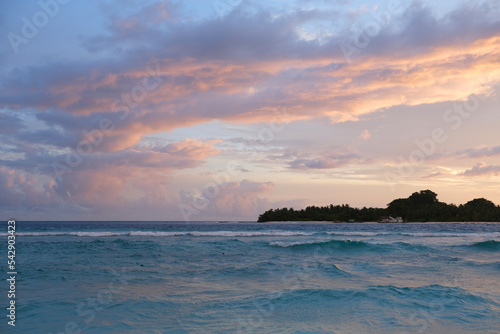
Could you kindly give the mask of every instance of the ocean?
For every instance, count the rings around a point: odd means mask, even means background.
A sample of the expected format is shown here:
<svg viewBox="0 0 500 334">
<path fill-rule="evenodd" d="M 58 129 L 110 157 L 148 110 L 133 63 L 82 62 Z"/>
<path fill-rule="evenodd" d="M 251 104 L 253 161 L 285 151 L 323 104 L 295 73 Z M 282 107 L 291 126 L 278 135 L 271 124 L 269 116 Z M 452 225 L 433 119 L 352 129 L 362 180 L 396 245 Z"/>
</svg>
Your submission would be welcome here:
<svg viewBox="0 0 500 334">
<path fill-rule="evenodd" d="M 2 309 L 0 333 L 318 333 L 500 333 L 500 224 L 472 223 L 373 224 L 214 222 L 20 222 L 16 223 L 16 242 L 15 327 L 8 324 L 8 282 L 1 285 L 0 298 Z M 1 274 L 7 279 L 7 223 L 0 232 L 4 257 L 0 262 Z"/>
</svg>

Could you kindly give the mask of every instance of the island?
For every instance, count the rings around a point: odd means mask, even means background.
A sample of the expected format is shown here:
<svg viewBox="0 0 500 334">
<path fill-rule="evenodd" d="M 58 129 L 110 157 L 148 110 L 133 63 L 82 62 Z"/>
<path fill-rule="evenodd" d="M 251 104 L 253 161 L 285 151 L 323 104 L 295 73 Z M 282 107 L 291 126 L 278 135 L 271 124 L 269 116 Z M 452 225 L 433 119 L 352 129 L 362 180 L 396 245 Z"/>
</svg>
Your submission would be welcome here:
<svg viewBox="0 0 500 334">
<path fill-rule="evenodd" d="M 386 208 L 354 208 L 348 205 L 310 206 L 304 209 L 298 210 L 291 208 L 271 209 L 259 215 L 258 222 L 283 221 L 317 221 L 340 222 L 378 222 L 385 223 L 418 222 L 500 222 L 500 207 L 485 198 L 476 198 L 464 204 L 457 205 L 444 203 L 439 201 L 436 193 L 430 190 L 422 190 L 412 194 L 406 198 L 396 199 L 389 203 Z"/>
</svg>

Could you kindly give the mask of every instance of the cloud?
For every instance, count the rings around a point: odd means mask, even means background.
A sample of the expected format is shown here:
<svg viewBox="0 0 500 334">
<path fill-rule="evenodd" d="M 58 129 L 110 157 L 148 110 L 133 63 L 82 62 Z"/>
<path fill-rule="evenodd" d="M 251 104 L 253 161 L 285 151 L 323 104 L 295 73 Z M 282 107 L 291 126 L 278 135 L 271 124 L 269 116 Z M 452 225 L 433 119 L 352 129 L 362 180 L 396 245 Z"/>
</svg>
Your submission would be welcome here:
<svg viewBox="0 0 500 334">
<path fill-rule="evenodd" d="M 500 22 L 488 5 L 462 7 L 438 19 L 429 9 L 414 4 L 403 16 L 384 28 L 354 62 L 347 63 L 339 49 L 340 37 L 333 34 L 326 43 L 302 40 L 297 30 L 301 25 L 319 20 L 334 20 L 339 14 L 316 11 L 298 11 L 275 17 L 263 11 L 251 13 L 237 10 L 222 18 L 194 21 L 173 21 L 166 19 L 161 27 L 147 24 L 146 16 L 139 13 L 112 21 L 105 45 L 113 49 L 132 39 L 135 43 L 116 59 L 102 58 L 84 63 L 56 62 L 14 70 L 2 80 L 3 93 L 0 97 L 0 106 L 15 109 L 32 107 L 42 112 L 52 108 L 80 115 L 110 116 L 114 99 L 129 94 L 148 77 L 147 62 L 155 62 L 160 69 L 161 86 L 147 93 L 147 97 L 132 110 L 128 119 L 116 128 L 122 133 L 153 133 L 217 119 L 252 122 L 264 120 L 269 111 L 279 106 L 287 106 L 291 116 L 297 119 L 327 115 L 336 120 L 354 119 L 361 114 L 401 104 L 413 105 L 464 98 L 480 87 L 479 80 L 490 74 L 500 76 L 498 62 Z M 142 31 L 144 25 L 155 32 L 133 34 L 135 30 Z M 136 59 L 148 59 L 139 64 Z"/>
<path fill-rule="evenodd" d="M 184 141 L 161 146 L 147 147 L 138 147 L 108 154 L 100 153 L 83 158 L 82 162 L 71 171 L 65 172 L 53 187 L 61 197 L 76 200 L 82 205 L 123 204 L 129 201 L 140 197 L 149 202 L 153 201 L 151 196 L 155 197 L 154 202 L 158 204 L 163 200 L 167 199 L 166 189 L 173 171 L 196 167 L 202 164 L 205 159 L 218 153 L 211 143 L 205 143 L 191 138 Z M 53 175 L 54 170 L 44 169 L 40 171 Z"/>
<path fill-rule="evenodd" d="M 11 209 L 15 208 L 23 210 L 31 210 L 46 206 L 51 206 L 54 204 L 61 203 L 53 188 L 54 182 L 51 180 L 44 182 L 34 175 L 27 172 L 18 172 L 12 169 L 0 166 L 0 209 Z"/>
<path fill-rule="evenodd" d="M 365 50 L 361 53 L 361 57 L 369 57 L 375 55 L 385 56 L 391 54 L 396 58 L 405 59 L 417 57 L 424 54 L 433 54 L 432 50 L 451 49 L 461 47 L 468 47 L 476 41 L 489 38 L 497 35 L 500 25 L 497 14 L 498 6 L 492 1 L 462 3 L 457 8 L 438 17 L 424 2 L 413 1 L 407 8 L 403 15 L 392 17 L 386 29 L 382 29 L 378 35 L 374 37 Z"/>
<path fill-rule="evenodd" d="M 363 159 L 356 153 L 352 149 L 340 147 L 320 147 L 307 149 L 308 145 L 300 144 L 302 145 L 295 145 L 295 149 L 288 149 L 283 152 L 284 153 L 268 155 L 267 158 L 277 163 L 284 163 L 290 170 L 311 170 L 334 169 L 339 168 L 353 164 L 363 163 Z M 308 153 L 302 153 L 305 149 Z"/>
<path fill-rule="evenodd" d="M 496 165 L 488 165 L 484 162 L 480 162 L 474 166 L 470 169 L 466 170 L 461 174 L 464 176 L 469 176 L 473 177 L 478 176 L 496 176 L 500 175 L 500 166 Z"/>
<path fill-rule="evenodd" d="M 359 136 L 358 138 L 360 139 L 367 140 L 371 137 L 371 134 L 370 133 L 366 128 Z"/>
<path fill-rule="evenodd" d="M 432 173 L 422 177 L 424 179 L 430 179 L 437 178 L 443 175 L 443 173 L 441 172 L 435 172 L 433 173 Z"/>
<path fill-rule="evenodd" d="M 307 170 L 313 170 L 334 169 L 355 164 L 364 164 L 369 160 L 362 157 L 351 148 L 340 147 L 327 145 L 322 146 L 318 144 L 316 147 L 310 147 L 310 143 L 305 138 L 307 134 L 303 136 L 296 135 L 296 141 L 292 143 L 287 142 L 284 140 L 279 143 L 284 147 L 275 150 L 272 154 L 268 154 L 264 157 L 258 160 L 259 163 L 268 164 L 271 162 L 274 165 L 281 164 L 294 171 Z"/>
<path fill-rule="evenodd" d="M 23 205 L 27 207 L 52 207 L 63 204 L 71 206 L 78 212 L 86 211 L 103 212 L 110 208 L 121 209 L 140 206 L 144 209 L 153 207 L 158 210 L 175 200 L 176 195 L 168 193 L 168 187 L 173 171 L 196 167 L 202 164 L 205 159 L 218 153 L 214 146 L 218 141 L 203 142 L 195 139 L 187 139 L 183 141 L 162 145 L 137 147 L 107 154 L 97 153 L 82 157 L 81 163 L 68 169 L 64 155 L 52 155 L 46 151 L 39 151 L 37 155 L 27 156 L 23 159 L 2 162 L 12 168 L 0 167 L 0 205 L 7 206 Z M 67 167 L 58 179 L 54 169 L 54 162 Z M 37 176 L 28 172 L 21 172 L 22 168 L 39 174 Z M 41 180 L 46 180 L 43 184 Z"/>
<path fill-rule="evenodd" d="M 34 54 L 25 66 L 4 68 L 0 81 L 1 191 L 0 201 L 6 205 L 45 206 L 65 206 L 78 212 L 106 212 L 106 208 L 155 208 L 156 212 L 163 212 L 162 207 L 175 207 L 177 196 L 169 188 L 170 181 L 177 171 L 200 167 L 208 159 L 220 154 L 216 141 L 188 140 L 146 146 L 146 136 L 216 121 L 241 124 L 257 124 L 270 121 L 278 107 L 286 107 L 289 121 L 305 122 L 313 120 L 346 125 L 378 117 L 377 126 L 360 125 L 345 138 L 336 137 L 342 149 L 327 147 L 310 127 L 310 139 L 273 141 L 272 147 L 259 147 L 269 161 L 293 172 L 329 170 L 366 163 L 369 158 L 391 160 L 397 150 L 406 154 L 422 123 L 442 122 L 440 108 L 450 101 L 464 100 L 473 93 L 484 93 L 500 79 L 500 12 L 494 1 L 468 2 L 439 16 L 417 0 L 401 15 L 393 15 L 390 20 L 349 63 L 338 45 L 352 37 L 337 24 L 347 16 L 336 10 L 304 9 L 302 4 L 277 13 L 245 0 L 223 17 L 185 15 L 186 3 L 163 1 L 126 10 L 116 1 L 100 6 L 107 17 L 95 18 L 104 24 L 104 29 L 95 26 L 79 39 L 83 49 L 61 55 L 56 47 L 51 55 Z M 248 181 L 234 182 L 226 185 L 227 190 L 211 202 L 208 213 L 251 216 L 271 203 L 261 195 L 272 188 L 270 184 Z M 90 153 L 59 181 L 54 177 L 53 162 L 66 163 L 67 154 L 76 152 L 84 145 L 93 145 Z M 498 155 L 497 145 L 466 150 L 450 149 L 461 157 L 474 159 Z M 497 166 L 478 164 L 462 175 L 496 175 Z M 353 15 L 361 26 L 374 9 L 367 6 Z M 412 107 L 437 111 L 435 118 L 418 115 Z M 104 133 L 99 129 L 103 120 L 111 121 L 112 129 Z M 426 160 L 437 160 L 451 155 L 439 152 Z M 68 6 L 66 15 L 80 15 Z M 409 122 L 406 118 L 410 109 L 414 118 Z M 311 30 L 311 26 L 330 27 Z M 491 81 L 484 86 L 485 77 Z"/>
<path fill-rule="evenodd" d="M 308 169 L 331 169 L 343 167 L 355 162 L 360 158 L 354 154 L 344 154 L 342 155 L 328 155 L 319 157 L 309 158 L 298 158 L 290 162 L 289 165 L 291 169 L 307 170 Z"/>
<path fill-rule="evenodd" d="M 457 152 L 457 156 L 463 158 L 471 158 L 471 159 L 487 157 L 495 156 L 500 154 L 500 146 L 495 146 L 489 147 L 485 146 L 483 147 L 471 148 L 464 150 L 459 151 Z"/>
<path fill-rule="evenodd" d="M 108 14 L 106 28 L 109 34 L 90 37 L 84 36 L 80 37 L 81 43 L 90 53 L 98 53 L 110 49 L 117 53 L 121 53 L 125 50 L 138 43 L 143 43 L 152 39 L 161 37 L 160 30 L 165 28 L 165 23 L 177 21 L 177 14 L 179 5 L 169 1 L 161 1 L 143 7 L 137 12 L 130 15 L 119 15 L 122 8 L 121 4 L 111 2 L 101 7 Z"/>
<path fill-rule="evenodd" d="M 180 208 L 190 220 L 196 220 L 198 216 L 232 219 L 230 218 L 242 217 L 253 220 L 261 213 L 270 208 L 272 205 L 267 198 L 261 197 L 263 193 L 269 192 L 275 185 L 271 182 L 257 182 L 244 179 L 239 182 L 228 182 L 220 184 L 217 190 L 216 196 L 204 196 L 198 193 L 194 193 L 181 191 L 179 195 L 183 205 Z"/>
<path fill-rule="evenodd" d="M 9 135 L 18 131 L 26 127 L 23 122 L 20 118 L 19 118 L 10 113 L 0 113 L 0 133 L 7 135 Z"/>
</svg>

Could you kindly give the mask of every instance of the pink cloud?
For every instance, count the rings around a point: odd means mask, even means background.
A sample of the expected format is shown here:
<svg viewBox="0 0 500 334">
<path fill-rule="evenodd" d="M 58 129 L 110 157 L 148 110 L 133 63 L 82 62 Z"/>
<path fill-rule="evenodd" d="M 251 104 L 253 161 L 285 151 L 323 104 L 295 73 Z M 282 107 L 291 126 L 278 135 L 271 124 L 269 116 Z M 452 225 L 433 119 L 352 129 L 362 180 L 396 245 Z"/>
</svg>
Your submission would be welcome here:
<svg viewBox="0 0 500 334">
<path fill-rule="evenodd" d="M 61 202 L 61 200 L 57 195 L 53 188 L 54 184 L 52 180 L 46 181 L 42 181 L 36 176 L 30 173 L 24 172 L 17 172 L 12 169 L 4 167 L 0 167 L 0 209 L 23 207 L 28 210 L 39 209 L 44 206 L 56 204 Z"/>
<path fill-rule="evenodd" d="M 176 201 L 176 194 L 169 193 L 168 186 L 174 171 L 182 169 L 198 167 L 208 157 L 218 154 L 218 150 L 212 146 L 220 141 L 211 141 L 205 142 L 189 138 L 184 141 L 163 145 L 139 147 L 115 152 L 109 154 L 99 153 L 84 157 L 80 164 L 57 179 L 48 171 L 47 175 L 39 176 L 25 172 L 16 172 L 5 167 L 0 167 L 0 206 L 13 208 L 19 206 L 23 206 L 42 210 L 42 207 L 53 208 L 62 205 L 71 206 L 75 210 L 84 213 L 88 210 L 96 212 L 106 212 L 106 209 L 125 209 L 129 207 L 155 208 L 157 210 L 169 205 Z"/>
<path fill-rule="evenodd" d="M 172 171 L 199 166 L 205 159 L 219 153 L 213 146 L 218 141 L 204 142 L 194 139 L 186 139 L 185 141 L 173 143 L 163 146 L 139 147 L 106 154 L 98 153 L 83 158 L 82 163 L 75 167 L 73 171 L 65 173 L 54 188 L 62 198 L 75 200 L 83 205 L 123 204 L 132 199 L 143 196 L 147 202 L 156 197 L 156 201 L 166 198 L 165 190 Z"/>
<path fill-rule="evenodd" d="M 347 63 L 338 49 L 339 41 L 334 38 L 322 46 L 300 40 L 294 25 L 321 17 L 321 13 L 301 12 L 275 20 L 263 13 L 254 16 L 236 13 L 223 19 L 188 25 L 168 21 L 174 10 L 164 3 L 148 7 L 128 17 L 112 19 L 109 27 L 111 38 L 103 38 L 110 49 L 117 48 L 132 41 L 137 42 L 129 57 L 77 64 L 63 64 L 57 63 L 22 69 L 8 75 L 2 82 L 5 90 L 0 96 L 0 107 L 15 109 L 33 108 L 46 113 L 57 109 L 73 115 L 75 123 L 80 125 L 66 130 L 78 135 L 84 125 L 95 127 L 98 120 L 107 117 L 115 120 L 115 129 L 102 149 L 113 151 L 133 146 L 144 135 L 219 119 L 231 122 L 258 122 L 269 119 L 269 111 L 281 106 L 287 107 L 290 120 L 328 116 L 335 122 L 357 119 L 361 115 L 400 104 L 414 105 L 466 98 L 472 92 L 482 92 L 484 77 L 500 78 L 500 68 L 497 55 L 500 51 L 497 24 L 490 12 L 481 7 L 461 8 L 440 21 L 427 10 L 416 6 L 409 11 L 400 32 L 384 31 L 372 41 L 355 62 Z M 130 99 L 137 87 L 155 83 L 157 78 L 158 87 L 147 91 L 141 101 L 135 101 L 126 119 L 117 120 L 126 104 L 113 102 L 125 95 Z M 463 27 L 449 17 L 461 17 L 468 22 L 473 18 L 485 18 L 467 25 L 471 41 L 463 43 Z M 411 22 L 426 31 L 434 31 L 430 40 L 416 39 Z M 387 43 L 397 40 L 409 47 L 400 53 L 388 52 Z M 136 59 L 146 55 L 156 72 L 153 79 L 146 63 L 137 64 Z M 165 30 L 154 27 L 156 21 L 171 25 Z M 214 45 L 205 42 L 223 40 L 225 36 L 229 42 Z M 54 126 L 57 120 L 45 118 L 49 126 Z M 245 26 L 260 28 L 249 32 Z"/>
<path fill-rule="evenodd" d="M 371 136 L 370 132 L 366 129 L 359 135 L 358 139 L 359 138 L 364 140 L 368 140 Z"/>
<path fill-rule="evenodd" d="M 180 19 L 177 15 L 178 6 L 165 1 L 122 15 L 109 3 L 102 6 L 109 14 L 105 31 L 97 35 L 82 37 L 82 46 L 89 52 L 85 60 L 56 57 L 38 58 L 38 64 L 6 70 L 0 81 L 0 109 L 8 111 L 0 114 L 1 138 L 9 158 L 0 162 L 0 203 L 27 207 L 69 205 L 83 212 L 116 208 L 152 208 L 158 212 L 174 207 L 179 199 L 168 188 L 175 171 L 199 167 L 209 158 L 219 154 L 215 141 L 186 140 L 166 145 L 145 146 L 140 140 L 148 135 L 214 121 L 244 124 L 269 121 L 277 107 L 287 107 L 288 121 L 325 117 L 333 123 L 361 120 L 367 114 L 401 105 L 413 106 L 466 99 L 470 94 L 486 94 L 492 84 L 500 80 L 500 23 L 495 6 L 465 4 L 439 17 L 416 1 L 402 17 L 394 17 L 351 62 L 347 62 L 338 45 L 342 40 L 337 32 L 321 40 L 305 40 L 298 32 L 304 24 L 332 19 L 332 13 L 315 10 L 297 10 L 276 16 L 259 9 L 245 11 L 246 2 L 222 18 Z M 253 217 L 271 204 L 264 194 L 272 189 L 272 183 L 245 181 L 225 183 L 219 196 L 210 200 L 206 213 L 213 216 Z M 295 171 L 327 170 L 367 162 L 358 153 L 350 150 L 325 150 L 313 147 L 321 138 L 305 150 L 297 145 L 286 154 L 269 156 L 269 160 Z M 75 152 L 79 146 L 93 142 L 83 132 L 97 130 L 102 120 L 111 120 L 113 129 L 105 133 L 100 144 L 61 180 L 54 179 L 50 167 L 54 161 L 64 162 L 64 151 Z M 481 163 L 463 172 L 466 176 L 499 175 L 499 166 Z M 351 136 L 356 145 L 373 145 L 376 129 L 365 130 L 356 138 L 365 125 Z M 462 157 L 473 158 L 497 155 L 498 146 L 461 151 Z M 437 153 L 426 160 L 448 157 Z M 180 200 L 189 202 L 192 198 L 184 193 Z M 406 135 L 404 127 L 391 129 Z M 488 87 L 484 87 L 484 78 L 491 78 Z M 392 132 L 388 145 L 393 143 Z"/>
<path fill-rule="evenodd" d="M 246 180 L 239 182 L 230 182 L 224 183 L 219 186 L 217 195 L 213 197 L 199 197 L 199 194 L 195 194 L 184 192 L 179 193 L 183 206 L 179 208 L 185 211 L 190 220 L 197 220 L 197 217 L 212 217 L 216 219 L 219 217 L 230 219 L 239 219 L 236 217 L 245 217 L 248 219 L 254 219 L 265 210 L 269 209 L 271 204 L 267 198 L 261 196 L 265 193 L 270 191 L 275 185 L 271 182 L 257 182 Z"/>
</svg>

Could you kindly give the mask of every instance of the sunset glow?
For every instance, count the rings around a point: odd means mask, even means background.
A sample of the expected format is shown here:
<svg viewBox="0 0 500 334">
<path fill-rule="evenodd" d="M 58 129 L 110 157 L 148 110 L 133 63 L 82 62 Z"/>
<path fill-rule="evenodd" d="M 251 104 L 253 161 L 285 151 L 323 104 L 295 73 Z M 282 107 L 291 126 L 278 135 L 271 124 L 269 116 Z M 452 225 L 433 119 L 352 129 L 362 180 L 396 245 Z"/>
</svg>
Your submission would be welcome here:
<svg viewBox="0 0 500 334">
<path fill-rule="evenodd" d="M 232 1 L 222 7 L 211 1 L 165 1 L 154 1 L 100 2 L 56 1 L 47 9 L 35 1 L 11 2 L 1 4 L 0 25 L 0 62 L 0 210 L 5 219 L 12 216 L 19 220 L 256 220 L 259 214 L 270 208 L 336 204 L 383 207 L 390 201 L 423 189 L 433 189 L 443 202 L 459 204 L 482 196 L 500 205 L 499 83 L 500 79 L 500 9 L 497 1 L 392 1 Z"/>
</svg>

